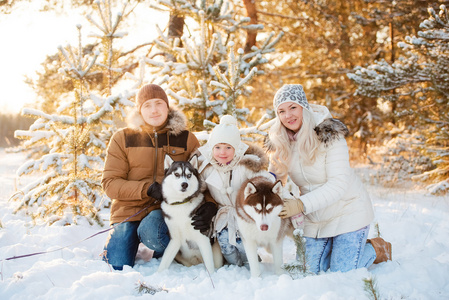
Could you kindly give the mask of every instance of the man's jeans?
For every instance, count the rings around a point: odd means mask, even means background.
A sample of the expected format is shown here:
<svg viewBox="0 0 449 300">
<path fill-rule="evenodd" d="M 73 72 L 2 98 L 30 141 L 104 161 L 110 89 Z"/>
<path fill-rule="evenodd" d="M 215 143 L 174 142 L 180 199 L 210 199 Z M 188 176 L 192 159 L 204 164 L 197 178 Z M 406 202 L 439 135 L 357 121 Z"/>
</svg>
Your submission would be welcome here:
<svg viewBox="0 0 449 300">
<path fill-rule="evenodd" d="M 326 271 L 330 269 L 332 272 L 339 271 L 344 272 L 355 269 L 371 266 L 376 257 L 375 251 L 371 244 L 366 242 L 369 231 L 369 225 L 359 230 L 343 234 L 329 238 L 315 238 L 305 237 L 306 241 L 306 259 L 309 271 L 316 274 L 322 271 Z"/>
<path fill-rule="evenodd" d="M 122 270 L 124 265 L 134 266 L 136 254 L 137 252 L 139 243 L 141 242 L 154 251 L 153 257 L 158 258 L 162 256 L 170 240 L 167 226 L 163 218 L 161 210 L 152 210 L 142 221 L 125 222 L 118 225 L 113 229 L 110 232 L 108 239 L 104 248 L 106 252 L 104 259 L 116 270 Z"/>
</svg>

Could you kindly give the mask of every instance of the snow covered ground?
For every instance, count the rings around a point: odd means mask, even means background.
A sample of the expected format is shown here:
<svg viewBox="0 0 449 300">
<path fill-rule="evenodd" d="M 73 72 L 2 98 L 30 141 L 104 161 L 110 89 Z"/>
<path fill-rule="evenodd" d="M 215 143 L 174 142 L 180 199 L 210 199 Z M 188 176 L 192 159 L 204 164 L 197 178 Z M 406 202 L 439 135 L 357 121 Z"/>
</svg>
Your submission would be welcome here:
<svg viewBox="0 0 449 300">
<path fill-rule="evenodd" d="M 210 278 L 202 264 L 189 268 L 173 263 L 167 272 L 155 273 L 160 261 L 155 259 L 145 263 L 140 260 L 134 268 L 126 267 L 123 272 L 113 271 L 102 261 L 100 256 L 107 234 L 101 234 L 89 239 L 84 239 L 104 229 L 97 226 L 82 225 L 74 226 L 32 226 L 30 219 L 24 212 L 13 214 L 16 203 L 7 200 L 20 186 L 15 176 L 15 171 L 25 160 L 24 154 L 5 154 L 4 149 L 0 150 L 0 299 L 178 299 L 212 299 L 216 300 L 241 299 L 304 299 L 371 299 L 364 287 L 364 278 L 374 278 L 380 299 L 449 299 L 449 197 L 427 196 L 424 191 L 409 189 L 405 190 L 368 186 L 376 211 L 376 219 L 382 236 L 393 244 L 393 261 L 345 273 L 327 273 L 293 280 L 288 274 L 277 276 L 272 273 L 270 255 L 261 250 L 263 273 L 260 278 L 251 278 L 248 269 L 232 266 L 228 266 L 218 269 Z M 284 262 L 291 262 L 295 256 L 295 249 L 293 241 L 286 239 L 284 243 Z M 138 292 L 138 287 L 141 283 L 163 291 L 152 294 Z M 7 259 L 12 257 L 39 252 L 47 253 L 17 259 Z M 104 218 L 108 219 L 108 212 L 104 211 Z M 370 234 L 374 237 L 374 225 Z"/>
</svg>

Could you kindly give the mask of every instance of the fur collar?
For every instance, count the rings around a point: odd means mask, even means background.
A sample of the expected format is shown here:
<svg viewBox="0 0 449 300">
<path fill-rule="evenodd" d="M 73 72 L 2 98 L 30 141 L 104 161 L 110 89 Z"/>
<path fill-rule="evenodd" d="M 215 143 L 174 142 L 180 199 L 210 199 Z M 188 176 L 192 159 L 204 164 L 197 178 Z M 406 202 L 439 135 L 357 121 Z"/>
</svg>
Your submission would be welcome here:
<svg viewBox="0 0 449 300">
<path fill-rule="evenodd" d="M 348 128 L 343 124 L 340 120 L 332 118 L 326 119 L 314 128 L 320 142 L 327 146 L 337 139 L 342 135 L 345 137 L 348 136 L 349 132 Z"/>
<path fill-rule="evenodd" d="M 183 131 L 187 129 L 187 120 L 184 114 L 178 110 L 170 106 L 168 116 L 168 122 L 165 128 L 173 135 L 179 135 Z M 127 119 L 128 127 L 140 131 L 142 131 L 146 124 L 141 115 L 135 108 L 128 116 Z"/>
<path fill-rule="evenodd" d="M 266 154 L 262 148 L 254 144 L 248 144 L 249 147 L 245 154 L 240 161 L 240 164 L 244 165 L 247 168 L 254 172 L 258 172 L 262 170 L 266 170 L 268 167 L 269 162 Z"/>
</svg>

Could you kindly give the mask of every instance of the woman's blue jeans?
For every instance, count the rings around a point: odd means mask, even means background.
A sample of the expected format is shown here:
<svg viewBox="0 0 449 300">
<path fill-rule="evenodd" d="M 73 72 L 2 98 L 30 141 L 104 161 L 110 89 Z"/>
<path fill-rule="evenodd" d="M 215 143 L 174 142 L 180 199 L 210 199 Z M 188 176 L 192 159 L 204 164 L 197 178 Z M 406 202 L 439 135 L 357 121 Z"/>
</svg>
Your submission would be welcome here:
<svg viewBox="0 0 449 300">
<path fill-rule="evenodd" d="M 124 265 L 134 266 L 134 265 L 139 243 L 141 242 L 154 251 L 153 257 L 158 258 L 162 256 L 170 240 L 167 225 L 166 225 L 162 215 L 162 211 L 160 209 L 151 211 L 145 218 L 140 221 L 125 222 L 117 225 L 114 229 L 111 230 L 108 238 L 104 247 L 105 252 L 105 256 L 103 259 L 109 263 L 116 270 L 122 270 Z"/>
<path fill-rule="evenodd" d="M 333 272 L 339 271 L 344 272 L 359 268 L 368 267 L 372 265 L 376 257 L 375 251 L 371 244 L 366 242 L 369 231 L 369 225 L 359 230 L 328 238 L 315 238 L 305 237 L 306 241 L 306 261 L 310 272 L 317 274 L 321 271 L 325 271 L 329 270 Z"/>
</svg>

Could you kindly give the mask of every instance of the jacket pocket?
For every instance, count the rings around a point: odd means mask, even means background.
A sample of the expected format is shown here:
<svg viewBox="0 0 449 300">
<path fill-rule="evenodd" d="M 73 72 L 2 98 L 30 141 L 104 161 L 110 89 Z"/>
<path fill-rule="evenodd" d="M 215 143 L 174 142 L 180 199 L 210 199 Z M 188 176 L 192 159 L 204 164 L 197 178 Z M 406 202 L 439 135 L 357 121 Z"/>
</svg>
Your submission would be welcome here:
<svg viewBox="0 0 449 300">
<path fill-rule="evenodd" d="M 178 161 L 182 160 L 186 160 L 187 158 L 185 157 L 186 153 L 185 149 L 180 147 L 168 146 L 163 146 L 163 150 L 164 154 L 168 154 L 173 160 Z"/>
</svg>

